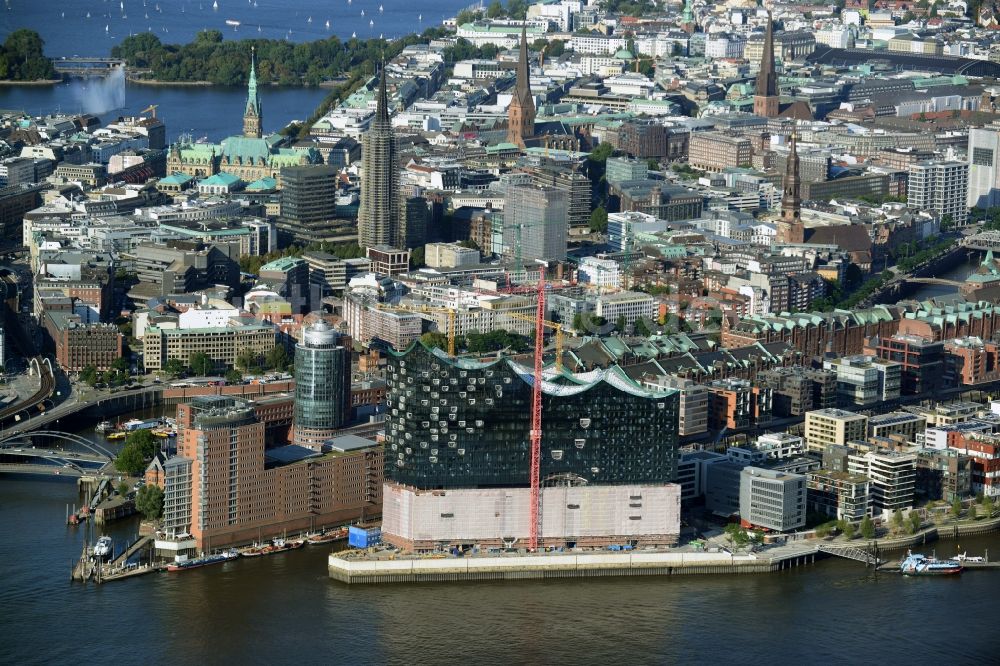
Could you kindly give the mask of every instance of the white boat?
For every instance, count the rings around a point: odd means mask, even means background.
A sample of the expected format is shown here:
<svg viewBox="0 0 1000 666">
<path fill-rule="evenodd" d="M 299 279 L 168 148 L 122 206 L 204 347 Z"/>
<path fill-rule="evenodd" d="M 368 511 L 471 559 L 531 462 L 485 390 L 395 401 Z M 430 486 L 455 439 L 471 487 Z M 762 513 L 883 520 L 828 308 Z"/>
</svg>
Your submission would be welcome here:
<svg viewBox="0 0 1000 666">
<path fill-rule="evenodd" d="M 326 29 L 330 29 L 330 21 L 326 19 L 325 26 Z"/>
<path fill-rule="evenodd" d="M 109 25 L 106 25 L 105 30 L 106 33 L 110 32 L 109 31 Z"/>
<path fill-rule="evenodd" d="M 91 18 L 91 16 L 90 12 L 87 12 L 86 17 L 87 19 Z"/>
<path fill-rule="evenodd" d="M 312 18 L 310 15 L 307 20 L 307 23 L 312 23 Z"/>
<path fill-rule="evenodd" d="M 121 0 L 120 3 L 120 8 L 123 12 L 124 10 L 124 4 L 123 0 Z"/>
<path fill-rule="evenodd" d="M 98 540 L 93 549 L 93 553 L 95 557 L 102 558 L 106 557 L 112 553 L 112 541 L 110 537 L 106 536 L 102 536 Z"/>
<path fill-rule="evenodd" d="M 374 26 L 374 21 L 372 20 L 371 19 L 369 24 L 371 28 L 372 27 Z"/>
<path fill-rule="evenodd" d="M 379 8 L 379 12 L 380 14 L 384 12 L 384 8 L 383 5 L 380 4 Z"/>
<path fill-rule="evenodd" d="M 364 16 L 365 14 L 365 12 L 362 8 L 361 12 L 361 16 Z"/>
<path fill-rule="evenodd" d="M 352 38 L 356 38 L 356 32 L 352 32 Z"/>
<path fill-rule="evenodd" d="M 418 17 L 418 21 L 421 22 L 422 22 L 422 14 L 419 14 Z"/>
<path fill-rule="evenodd" d="M 241 24 L 241 22 L 237 20 L 231 19 L 227 19 L 224 24 L 235 27 L 239 27 Z"/>
<path fill-rule="evenodd" d="M 218 4 L 217 0 L 214 0 L 213 3 L 213 9 L 216 10 L 218 9 Z"/>
</svg>

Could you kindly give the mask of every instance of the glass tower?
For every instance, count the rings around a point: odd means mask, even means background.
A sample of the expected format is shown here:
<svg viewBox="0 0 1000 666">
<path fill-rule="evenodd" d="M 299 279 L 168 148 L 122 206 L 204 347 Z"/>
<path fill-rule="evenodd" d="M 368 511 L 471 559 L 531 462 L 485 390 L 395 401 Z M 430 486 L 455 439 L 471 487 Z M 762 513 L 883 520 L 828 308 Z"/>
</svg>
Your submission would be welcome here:
<svg viewBox="0 0 1000 666">
<path fill-rule="evenodd" d="M 319 320 L 304 331 L 302 340 L 296 345 L 295 370 L 294 443 L 318 450 L 324 441 L 347 422 L 350 408 L 351 351 L 348 339 L 332 330 L 324 321 Z"/>
</svg>

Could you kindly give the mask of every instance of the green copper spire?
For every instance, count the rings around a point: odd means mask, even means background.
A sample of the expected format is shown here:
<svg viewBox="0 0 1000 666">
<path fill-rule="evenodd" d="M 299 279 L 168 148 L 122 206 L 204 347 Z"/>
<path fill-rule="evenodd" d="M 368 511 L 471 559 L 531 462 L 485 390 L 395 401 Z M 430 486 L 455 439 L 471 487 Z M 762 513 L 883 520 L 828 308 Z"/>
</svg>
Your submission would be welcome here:
<svg viewBox="0 0 1000 666">
<path fill-rule="evenodd" d="M 252 112 L 259 116 L 260 114 L 260 101 L 258 93 L 255 66 L 255 50 L 252 46 L 251 65 L 248 87 L 248 98 L 246 108 L 247 114 Z"/>
<path fill-rule="evenodd" d="M 686 0 L 684 9 L 682 15 L 682 24 L 688 24 L 693 23 L 693 15 L 692 0 Z"/>
</svg>

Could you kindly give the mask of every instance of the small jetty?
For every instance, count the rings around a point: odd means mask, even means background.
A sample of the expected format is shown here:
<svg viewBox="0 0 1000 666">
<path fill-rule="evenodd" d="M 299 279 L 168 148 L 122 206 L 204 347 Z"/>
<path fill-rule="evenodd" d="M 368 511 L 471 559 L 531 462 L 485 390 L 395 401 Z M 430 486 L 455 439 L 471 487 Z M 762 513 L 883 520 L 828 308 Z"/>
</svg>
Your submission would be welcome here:
<svg viewBox="0 0 1000 666">
<path fill-rule="evenodd" d="M 134 577 L 164 570 L 166 565 L 152 562 L 146 562 L 128 563 L 132 557 L 151 547 L 155 537 L 149 535 L 141 537 L 127 547 L 118 555 L 106 563 L 101 558 L 95 555 L 92 547 L 85 544 L 79 560 L 74 564 L 71 577 L 74 581 L 102 583 Z"/>
</svg>

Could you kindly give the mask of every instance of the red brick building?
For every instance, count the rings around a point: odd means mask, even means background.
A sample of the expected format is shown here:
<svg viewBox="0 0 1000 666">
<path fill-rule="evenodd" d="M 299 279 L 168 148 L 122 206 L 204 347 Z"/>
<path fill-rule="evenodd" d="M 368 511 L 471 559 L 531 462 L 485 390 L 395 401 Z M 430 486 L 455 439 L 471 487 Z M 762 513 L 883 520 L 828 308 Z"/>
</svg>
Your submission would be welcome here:
<svg viewBox="0 0 1000 666">
<path fill-rule="evenodd" d="M 110 369 L 112 363 L 123 356 L 123 337 L 116 326 L 109 324 L 84 322 L 80 315 L 69 312 L 47 311 L 43 317 L 44 326 L 58 363 L 65 371 L 78 372 L 91 365 L 101 371 Z"/>
</svg>

